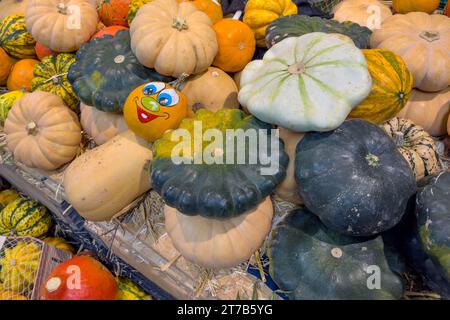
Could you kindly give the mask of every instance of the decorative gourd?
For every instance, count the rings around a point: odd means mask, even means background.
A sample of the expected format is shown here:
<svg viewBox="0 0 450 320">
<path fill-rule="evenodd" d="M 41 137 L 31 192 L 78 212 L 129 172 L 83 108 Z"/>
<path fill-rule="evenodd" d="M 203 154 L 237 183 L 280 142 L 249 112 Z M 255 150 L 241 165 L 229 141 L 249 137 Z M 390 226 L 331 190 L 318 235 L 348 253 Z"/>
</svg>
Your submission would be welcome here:
<svg viewBox="0 0 450 320">
<path fill-rule="evenodd" d="M 296 153 L 295 174 L 299 187 L 299 191 L 307 208 L 317 215 L 326 226 L 341 233 L 356 236 L 371 236 L 389 229 L 399 222 L 405 210 L 408 199 L 416 190 L 414 174 L 408 164 L 398 150 L 392 139 L 378 126 L 360 119 L 346 120 L 338 129 L 331 132 L 321 133 L 315 132 L 307 133 L 297 146 Z"/>
<path fill-rule="evenodd" d="M 439 6 L 440 0 L 394 0 L 392 1 L 394 12 L 403 14 L 411 12 L 425 12 L 429 14 L 433 13 Z"/>
<path fill-rule="evenodd" d="M 102 111 L 120 113 L 122 113 L 123 107 L 130 92 L 138 86 L 150 81 L 169 81 L 169 78 L 161 76 L 153 70 L 143 67 L 137 60 L 130 47 L 130 36 L 128 31 L 119 31 L 114 38 L 107 35 L 101 38 L 94 39 L 89 43 L 85 45 L 77 52 L 76 61 L 71 67 L 68 74 L 68 79 L 71 84 L 74 91 L 83 103 L 94 107 Z M 95 68 L 91 67 L 95 64 Z"/>
<path fill-rule="evenodd" d="M 41 250 L 37 243 L 20 241 L 14 247 L 5 249 L 0 261 L 0 281 L 4 290 L 16 292 L 24 292 L 24 289 L 33 286 L 39 264 L 41 254 Z"/>
<path fill-rule="evenodd" d="M 27 28 L 34 38 L 39 42 L 56 52 L 70 52 L 78 50 L 82 44 L 88 42 L 91 37 L 96 31 L 98 19 L 96 8 L 92 1 L 80 0 L 65 0 L 62 2 L 59 0 L 30 0 L 26 13 L 26 24 Z"/>
<path fill-rule="evenodd" d="M 270 23 L 279 17 L 293 14 L 297 14 L 298 10 L 296 5 L 290 0 L 249 0 L 245 7 L 245 13 L 242 21 L 247 24 L 254 32 L 257 46 L 262 47 L 266 47 L 265 38 L 266 30 Z"/>
<path fill-rule="evenodd" d="M 11 189 L 7 189 L 0 192 L 0 211 L 10 203 L 20 197 L 20 195 L 15 190 Z"/>
<path fill-rule="evenodd" d="M 341 23 L 337 21 L 324 19 L 317 17 L 311 17 L 303 15 L 292 15 L 279 18 L 272 22 L 267 29 L 265 38 L 266 44 L 268 48 L 288 37 L 298 37 L 311 32 L 338 33 L 346 35 L 350 37 L 358 48 L 364 49 L 369 47 L 370 37 L 372 33 L 368 28 L 359 26 L 358 24 L 350 22 Z"/>
<path fill-rule="evenodd" d="M 47 237 L 43 239 L 44 242 L 56 248 L 69 252 L 73 254 L 76 252 L 74 248 L 64 239 L 59 237 Z"/>
<path fill-rule="evenodd" d="M 414 87 L 424 91 L 433 92 L 439 91 L 447 88 L 450 84 L 450 56 L 447 51 L 450 46 L 450 19 L 441 14 L 431 15 L 420 12 L 413 12 L 405 15 L 399 14 L 393 16 L 384 22 L 381 29 L 374 31 L 371 38 L 371 47 L 389 50 L 401 56 L 414 77 Z M 417 57 L 423 57 L 419 60 Z"/>
<path fill-rule="evenodd" d="M 249 259 L 255 251 L 259 249 L 270 230 L 273 214 L 273 209 L 271 201 L 268 196 L 257 208 L 249 212 L 236 217 L 223 220 L 206 218 L 198 215 L 192 216 L 185 215 L 173 208 L 165 205 L 165 227 L 172 241 L 174 246 L 181 254 L 186 259 L 200 266 L 208 268 L 217 269 L 228 268 L 233 267 Z"/>
<path fill-rule="evenodd" d="M 28 300 L 25 296 L 18 294 L 12 291 L 0 291 L 0 300 Z"/>
<path fill-rule="evenodd" d="M 78 153 L 81 140 L 81 129 L 76 114 L 66 107 L 61 99 L 56 95 L 46 92 L 41 92 L 37 91 L 26 95 L 15 102 L 5 122 L 4 131 L 7 135 L 6 140 L 8 148 L 13 154 L 15 159 L 29 167 L 47 170 L 54 170 L 71 161 Z"/>
<path fill-rule="evenodd" d="M 35 41 L 30 33 L 28 33 L 25 23 L 25 17 L 22 15 L 12 15 L 7 17 L 0 21 L 0 47 L 8 54 L 13 57 L 18 59 L 22 59 L 33 58 L 35 55 L 34 45 L 35 47 Z"/>
<path fill-rule="evenodd" d="M 350 237 L 338 233 L 324 226 L 319 219 L 306 209 L 298 209 L 285 216 L 281 222 L 273 230 L 268 252 L 270 263 L 269 271 L 274 281 L 291 299 L 356 300 L 376 300 L 399 299 L 403 296 L 402 264 L 398 263 L 399 255 L 385 242 L 381 236 L 373 238 Z M 373 266 L 379 268 L 377 273 L 380 277 L 381 287 L 375 290 L 369 286 L 374 281 L 369 278 L 374 272 Z"/>
<path fill-rule="evenodd" d="M 7 81 L 9 75 L 13 66 L 13 62 L 12 60 L 0 46 L 0 85 L 5 85 Z"/>
<path fill-rule="evenodd" d="M 223 13 L 224 16 L 233 15 L 237 12 L 239 11 L 243 12 L 245 8 L 245 6 L 248 1 L 249 0 L 222 0 L 220 1 Z"/>
<path fill-rule="evenodd" d="M 135 89 L 128 97 L 124 107 L 124 118 L 130 130 L 148 141 L 152 142 L 162 137 L 166 130 L 176 129 L 180 123 L 188 114 L 188 109 L 187 100 L 184 94 L 175 89 L 168 84 L 161 82 L 150 82 Z"/>
<path fill-rule="evenodd" d="M 228 74 L 217 68 L 211 67 L 208 70 L 201 74 L 188 78 L 181 86 L 181 92 L 186 96 L 189 108 L 189 116 L 194 118 L 194 113 L 198 110 L 203 108 L 215 112 L 221 109 L 230 108 L 239 108 L 238 93 L 238 89 L 233 79 Z"/>
<path fill-rule="evenodd" d="M 105 26 L 112 26 L 116 25 L 123 26 L 128 26 L 127 18 L 130 4 L 130 0 L 98 0 L 97 2 L 99 17 L 102 22 L 103 22 Z"/>
<path fill-rule="evenodd" d="M 246 66 L 242 73 L 238 98 L 241 105 L 259 119 L 297 132 L 316 131 L 329 131 L 339 126 L 344 120 L 353 108 L 366 98 L 370 94 L 372 82 L 364 56 L 360 50 L 355 47 L 351 39 L 345 35 L 320 33 L 316 32 L 297 37 L 288 38 L 278 43 L 268 50 L 263 59 L 253 61 Z"/>
<path fill-rule="evenodd" d="M 147 172 L 147 167 L 152 158 L 151 145 L 138 137 L 130 131 L 125 131 L 102 145 L 86 152 L 74 160 L 66 170 L 63 183 L 66 195 L 69 201 L 78 212 L 82 216 L 88 220 L 96 221 L 109 220 L 115 215 L 139 196 L 150 189 L 150 185 Z"/>
<path fill-rule="evenodd" d="M 152 300 L 151 296 L 145 293 L 139 286 L 129 279 L 124 277 L 120 277 L 116 279 L 118 287 L 118 296 L 117 300 Z"/>
<path fill-rule="evenodd" d="M 409 99 L 413 84 L 413 77 L 411 73 L 407 68 L 402 58 L 390 51 L 379 49 L 370 49 L 368 50 L 363 50 L 372 80 L 372 90 L 369 96 L 362 102 L 350 113 L 349 117 L 356 118 L 361 118 L 378 124 L 394 117 L 406 104 Z"/>
<path fill-rule="evenodd" d="M 26 90 L 15 90 L 17 91 L 13 91 L 0 95 L 0 124 L 3 126 L 9 112 L 13 105 L 15 101 L 21 98 L 26 94 Z"/>
<path fill-rule="evenodd" d="M 63 53 L 56 56 L 51 55 L 45 58 L 38 64 L 34 68 L 34 78 L 31 83 L 31 91 L 43 91 L 52 93 L 62 98 L 64 104 L 73 110 L 77 110 L 78 99 L 74 92 L 73 92 L 71 84 L 68 82 L 67 75 L 71 66 L 76 60 L 74 54 L 67 54 Z"/>
<path fill-rule="evenodd" d="M 373 30 L 379 29 L 382 23 L 388 18 L 392 16 L 392 13 L 389 7 L 377 0 L 346 0 L 339 3 L 333 10 L 334 15 L 333 19 L 342 22 L 350 21 Z"/>
<path fill-rule="evenodd" d="M 12 68 L 9 76 L 7 80 L 7 88 L 11 91 L 16 90 L 20 90 L 24 89 L 27 91 L 31 91 L 31 84 L 34 77 L 33 72 L 34 68 L 40 61 L 33 59 L 23 59 L 14 64 Z"/>
<path fill-rule="evenodd" d="M 81 103 L 80 108 L 81 113 L 80 118 L 81 125 L 84 131 L 94 140 L 97 145 L 101 145 L 103 144 L 118 134 L 127 130 L 128 128 L 122 115 L 111 113 L 101 111 L 93 107 Z"/>
<path fill-rule="evenodd" d="M 26 8 L 29 2 L 29 0 L 1 0 L 0 3 L 0 21 L 4 19 L 6 17 L 12 15 L 19 14 L 24 15 L 26 10 Z"/>
<path fill-rule="evenodd" d="M 434 93 L 428 93 L 413 89 L 411 95 L 406 105 L 398 114 L 397 116 L 401 118 L 405 118 L 410 120 L 414 123 L 421 126 L 426 131 L 433 136 L 442 136 L 446 134 L 447 130 L 447 121 L 450 111 L 450 87 L 440 92 Z"/>
<path fill-rule="evenodd" d="M 400 152 L 409 164 L 414 173 L 417 180 L 429 175 L 436 173 L 442 170 L 440 163 L 436 145 L 432 137 L 428 133 L 424 131 L 422 127 L 416 125 L 412 122 L 410 120 L 398 118 L 394 118 L 383 124 L 383 128 L 395 142 Z"/>
<path fill-rule="evenodd" d="M 108 26 L 110 27 L 106 27 L 97 32 L 92 38 L 100 38 L 104 36 L 105 35 L 110 35 L 114 37 L 117 33 L 118 31 L 123 30 L 128 30 L 128 28 L 123 26 Z"/>
<path fill-rule="evenodd" d="M 189 2 L 193 4 L 199 10 L 203 12 L 208 15 L 212 22 L 214 24 L 221 20 L 223 18 L 223 14 L 222 9 L 219 3 L 218 4 L 216 0 L 178 0 L 178 2 Z"/>
<path fill-rule="evenodd" d="M 140 63 L 150 68 L 154 68 L 161 74 L 169 76 L 178 77 L 184 73 L 189 74 L 197 74 L 204 71 L 211 65 L 218 50 L 216 35 L 213 29 L 211 21 L 207 15 L 197 9 L 193 4 L 185 2 L 178 4 L 177 0 L 154 0 L 141 8 L 130 26 L 131 40 L 131 47 Z"/>
<path fill-rule="evenodd" d="M 138 11 L 143 5 L 152 1 L 154 0 L 131 0 L 130 3 L 128 15 L 128 23 L 131 27 L 131 24 L 135 17 Z"/>
<path fill-rule="evenodd" d="M 38 42 L 36 42 L 35 49 L 36 54 L 38 58 L 38 59 L 42 61 L 43 59 L 44 58 L 51 55 L 56 55 L 58 54 L 47 47 Z"/>
<path fill-rule="evenodd" d="M 204 218 L 223 219 L 235 217 L 253 209 L 267 197 L 284 178 L 288 159 L 283 147 L 283 143 L 276 137 L 271 135 L 271 126 L 251 116 L 247 116 L 241 111 L 237 109 L 223 109 L 214 113 L 205 109 L 199 109 L 193 119 L 184 119 L 178 129 L 167 132 L 153 146 L 154 158 L 151 169 L 151 179 L 153 187 L 164 199 L 166 204 L 187 215 L 198 215 Z M 255 133 L 249 144 L 240 142 L 229 144 L 224 141 L 234 138 L 226 134 L 227 129 L 241 130 L 248 135 Z M 204 141 L 200 135 L 200 131 L 210 137 L 214 133 L 214 143 Z M 270 164 L 263 164 L 268 154 L 272 154 Z M 191 146 L 180 149 L 180 143 Z M 253 160 L 248 161 L 251 153 Z M 180 157 L 173 157 L 172 152 Z M 238 137 L 232 140 L 243 140 Z M 255 131 L 259 132 L 257 137 Z M 183 141 L 179 142 L 181 136 Z M 186 136 L 187 132 L 191 135 Z"/>
<path fill-rule="evenodd" d="M 87 256 L 76 256 L 58 265 L 50 274 L 41 289 L 40 296 L 40 300 L 115 300 L 118 293 L 118 287 L 114 277 L 107 268 L 94 258 Z M 76 273 L 79 275 L 79 286 L 71 286 L 74 270 L 80 271 Z"/>
<path fill-rule="evenodd" d="M 214 24 L 214 29 L 216 33 L 218 45 L 218 52 L 213 62 L 213 65 L 218 67 L 227 72 L 236 72 L 240 71 L 251 61 L 255 51 L 256 44 L 252 30 L 244 23 L 238 20 L 230 19 L 224 19 Z"/>
</svg>

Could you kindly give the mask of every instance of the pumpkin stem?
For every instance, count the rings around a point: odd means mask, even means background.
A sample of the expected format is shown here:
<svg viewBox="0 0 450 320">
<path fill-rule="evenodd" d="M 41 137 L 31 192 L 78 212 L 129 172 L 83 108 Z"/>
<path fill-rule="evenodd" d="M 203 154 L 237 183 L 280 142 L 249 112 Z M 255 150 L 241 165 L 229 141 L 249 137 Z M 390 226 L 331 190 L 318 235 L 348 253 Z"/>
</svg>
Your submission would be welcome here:
<svg viewBox="0 0 450 320">
<path fill-rule="evenodd" d="M 421 38 L 429 42 L 433 42 L 436 41 L 440 39 L 440 33 L 437 31 L 423 31 L 420 35 Z"/>
<path fill-rule="evenodd" d="M 367 154 L 365 158 L 369 165 L 375 167 L 379 166 L 379 157 L 373 154 L 369 153 L 370 154 Z"/>
<path fill-rule="evenodd" d="M 336 258 L 341 258 L 343 254 L 342 250 L 340 248 L 336 247 L 331 250 L 331 255 Z"/>
<path fill-rule="evenodd" d="M 114 58 L 114 62 L 117 64 L 123 63 L 125 60 L 125 56 L 123 55 L 118 55 Z"/>
<path fill-rule="evenodd" d="M 242 15 L 242 11 L 240 10 L 236 12 L 232 18 L 234 20 L 240 20 L 240 19 Z"/>
<path fill-rule="evenodd" d="M 304 63 L 302 62 L 298 62 L 298 63 L 291 65 L 288 68 L 288 72 L 292 74 L 297 74 L 304 73 L 306 71 L 306 67 Z"/>
<path fill-rule="evenodd" d="M 69 14 L 68 13 L 68 7 L 63 3 L 58 3 L 57 6 L 58 13 L 65 15 Z"/>
<path fill-rule="evenodd" d="M 36 133 L 37 127 L 36 123 L 33 121 L 32 121 L 26 125 L 26 129 L 28 134 L 30 135 L 34 135 Z"/>
<path fill-rule="evenodd" d="M 177 79 L 169 83 L 172 87 L 179 91 L 182 91 L 183 88 L 186 80 L 189 76 L 190 75 L 186 73 L 182 73 Z"/>
<path fill-rule="evenodd" d="M 172 27 L 177 29 L 178 31 L 187 30 L 188 28 L 188 26 L 185 19 L 180 17 L 175 17 L 173 18 Z"/>
<path fill-rule="evenodd" d="M 401 132 L 398 131 L 394 133 L 394 142 L 395 142 L 397 147 L 401 147 L 404 146 L 404 134 Z"/>
</svg>

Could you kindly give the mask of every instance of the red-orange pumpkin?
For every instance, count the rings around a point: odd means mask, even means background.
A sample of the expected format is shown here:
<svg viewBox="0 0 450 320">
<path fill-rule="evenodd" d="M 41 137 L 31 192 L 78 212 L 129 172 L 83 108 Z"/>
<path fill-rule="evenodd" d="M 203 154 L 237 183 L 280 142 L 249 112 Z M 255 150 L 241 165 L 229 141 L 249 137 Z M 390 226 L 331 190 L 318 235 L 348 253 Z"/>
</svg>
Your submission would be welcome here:
<svg viewBox="0 0 450 320">
<path fill-rule="evenodd" d="M 57 53 L 53 51 L 49 48 L 38 42 L 36 42 L 35 49 L 36 54 L 39 60 L 41 60 L 46 57 L 52 55 L 56 55 Z"/>
<path fill-rule="evenodd" d="M 0 85 L 5 85 L 7 81 L 9 75 L 13 66 L 13 62 L 12 60 L 0 46 Z"/>
<path fill-rule="evenodd" d="M 103 37 L 105 35 L 110 35 L 114 37 L 118 31 L 123 30 L 128 30 L 128 28 L 124 26 L 108 26 L 110 27 L 106 27 L 97 32 L 93 37 L 92 35 L 92 39 L 97 38 Z"/>
<path fill-rule="evenodd" d="M 106 26 L 111 26 L 115 25 L 128 26 L 128 20 L 127 20 L 130 3 L 130 0 L 99 0 L 98 3 L 98 11 L 100 19 L 104 24 Z"/>
</svg>

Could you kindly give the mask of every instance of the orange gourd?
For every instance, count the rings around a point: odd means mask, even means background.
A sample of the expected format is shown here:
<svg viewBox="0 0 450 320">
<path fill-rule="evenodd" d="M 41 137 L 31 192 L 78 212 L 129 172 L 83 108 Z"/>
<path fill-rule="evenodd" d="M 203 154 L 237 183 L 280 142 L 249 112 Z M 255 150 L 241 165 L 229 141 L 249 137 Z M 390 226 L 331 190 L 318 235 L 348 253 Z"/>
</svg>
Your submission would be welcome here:
<svg viewBox="0 0 450 320">
<path fill-rule="evenodd" d="M 7 81 L 9 75 L 13 66 L 13 62 L 12 60 L 1 47 L 0 49 L 0 85 L 5 85 Z"/>
<path fill-rule="evenodd" d="M 434 12 L 439 6 L 440 0 L 393 0 L 393 7 L 396 13 L 399 13 L 403 14 L 411 12 L 425 12 L 430 14 Z"/>
<path fill-rule="evenodd" d="M 128 13 L 130 4 L 130 0 L 102 0 L 98 2 L 98 12 L 100 19 L 104 24 L 106 26 L 111 26 L 115 25 L 128 26 Z"/>
<path fill-rule="evenodd" d="M 128 30 L 128 28 L 124 26 L 119 26 L 112 26 L 106 27 L 97 32 L 91 39 L 103 37 L 105 35 L 110 35 L 114 37 L 118 31 L 123 30 Z"/>
<path fill-rule="evenodd" d="M 35 49 L 36 54 L 39 60 L 41 60 L 46 57 L 52 55 L 56 55 L 56 53 L 49 48 L 38 42 L 36 42 Z"/>
<path fill-rule="evenodd" d="M 216 23 L 223 18 L 223 12 L 221 6 L 214 1 L 212 0 L 178 0 L 178 2 L 189 2 L 195 5 L 197 9 L 207 14 L 214 24 Z"/>
<path fill-rule="evenodd" d="M 40 61 L 33 59 L 24 59 L 17 62 L 13 67 L 9 76 L 7 80 L 7 88 L 11 91 L 16 90 L 20 90 L 24 88 L 28 91 L 31 91 L 31 82 L 34 77 L 33 73 L 34 67 Z"/>
</svg>

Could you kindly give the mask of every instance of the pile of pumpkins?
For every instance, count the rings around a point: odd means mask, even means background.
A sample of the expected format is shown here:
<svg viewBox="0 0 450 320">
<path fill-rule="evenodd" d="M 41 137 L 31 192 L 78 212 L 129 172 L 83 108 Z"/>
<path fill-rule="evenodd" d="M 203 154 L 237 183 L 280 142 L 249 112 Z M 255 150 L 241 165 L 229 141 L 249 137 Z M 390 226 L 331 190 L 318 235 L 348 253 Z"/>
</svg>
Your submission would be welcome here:
<svg viewBox="0 0 450 320">
<path fill-rule="evenodd" d="M 443 171 L 434 138 L 450 134 L 450 17 L 435 13 L 439 0 L 394 0 L 392 9 L 376 0 L 340 0 L 330 14 L 310 5 L 307 1 L 275 0 L 152 0 L 121 0 L 101 1 L 79 0 L 7 0 L 9 11 L 0 24 L 0 80 L 12 91 L 0 97 L 0 121 L 4 122 L 7 146 L 16 160 L 32 168 L 51 171 L 65 166 L 63 184 L 68 200 L 84 218 L 95 221 L 110 220 L 142 194 L 153 188 L 165 200 L 165 227 L 176 249 L 188 260 L 210 269 L 231 268 L 248 260 L 267 238 L 270 272 L 277 285 L 293 299 L 395 299 L 403 296 L 402 259 L 406 254 L 433 289 L 448 297 L 450 284 L 448 257 L 450 250 L 448 238 L 450 173 Z M 257 151 L 246 145 L 230 146 L 218 143 L 229 130 L 257 130 Z M 299 206 L 273 227 L 272 194 Z M 237 157 L 248 154 L 255 160 L 225 165 L 223 157 L 230 152 Z M 98 145 L 80 155 L 82 130 Z M 375 269 L 381 275 L 381 288 L 367 280 Z M 196 147 L 208 153 L 216 161 L 206 162 Z M 177 140 L 188 135 L 187 147 L 179 148 Z M 271 169 L 266 159 L 274 160 L 277 165 Z M 207 139 L 196 134 L 216 133 Z M 407 246 L 406 238 L 416 245 Z M 174 163 L 174 155 L 183 161 Z"/>
</svg>

